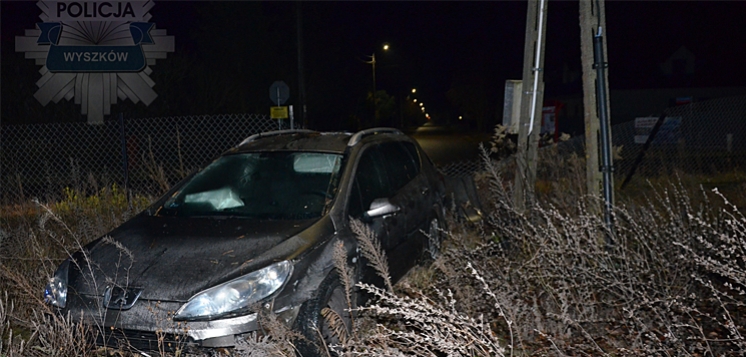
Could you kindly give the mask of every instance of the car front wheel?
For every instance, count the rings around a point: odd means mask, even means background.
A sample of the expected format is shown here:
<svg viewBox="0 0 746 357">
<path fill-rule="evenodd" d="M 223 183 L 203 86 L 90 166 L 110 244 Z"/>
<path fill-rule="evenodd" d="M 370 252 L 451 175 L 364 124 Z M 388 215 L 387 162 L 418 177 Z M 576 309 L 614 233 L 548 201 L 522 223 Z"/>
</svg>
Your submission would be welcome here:
<svg viewBox="0 0 746 357">
<path fill-rule="evenodd" d="M 335 270 L 325 278 L 314 297 L 309 300 L 302 306 L 296 321 L 296 329 L 304 335 L 305 339 L 298 342 L 298 349 L 302 356 L 321 356 L 334 355 L 331 346 L 343 344 L 351 335 L 353 314 L 349 310 L 356 308 L 356 296 L 353 285 L 349 287 L 351 294 L 350 302 L 347 298 L 345 288 Z"/>
</svg>

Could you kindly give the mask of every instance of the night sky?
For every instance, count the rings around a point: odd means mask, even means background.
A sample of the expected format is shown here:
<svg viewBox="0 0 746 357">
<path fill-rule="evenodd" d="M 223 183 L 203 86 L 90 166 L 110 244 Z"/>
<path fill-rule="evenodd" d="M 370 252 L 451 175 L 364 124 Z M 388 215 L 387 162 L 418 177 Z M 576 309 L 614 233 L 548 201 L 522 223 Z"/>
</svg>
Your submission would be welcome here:
<svg viewBox="0 0 746 357">
<path fill-rule="evenodd" d="M 438 122 L 449 122 L 461 114 L 484 117 L 482 130 L 501 120 L 503 88 L 506 79 L 521 79 L 526 1 L 430 2 L 419 1 L 363 2 L 302 2 L 304 73 L 309 121 L 317 129 L 354 129 L 355 119 L 369 115 L 364 101 L 372 86 L 371 65 L 364 63 L 376 51 L 377 87 L 400 101 L 412 87 Z M 150 116 L 244 112 L 266 112 L 269 106 L 268 87 L 274 80 L 283 80 L 291 86 L 291 103 L 298 100 L 298 82 L 296 18 L 298 2 L 207 2 L 157 1 L 150 20 L 176 38 L 176 51 L 153 67 L 158 99 L 149 107 L 125 103 L 116 107 L 135 116 Z M 687 87 L 744 87 L 746 80 L 743 58 L 746 53 L 746 1 L 606 1 L 609 84 L 612 90 Z M 52 108 L 34 108 L 33 98 L 19 104 L 33 95 L 39 67 L 13 51 L 14 37 L 33 27 L 40 13 L 32 1 L 3 1 L 0 5 L 2 20 L 2 118 L 4 122 L 81 121 L 86 120 L 71 103 L 49 104 L 70 113 L 50 119 Z M 580 48 L 577 1 L 550 1 L 548 7 L 547 48 L 545 68 L 546 100 L 581 94 Z M 663 75 L 659 65 L 684 45 L 696 58 L 695 72 L 680 77 Z M 380 46 L 388 42 L 391 50 L 384 52 Z M 563 123 L 573 129 L 583 123 Z"/>
</svg>

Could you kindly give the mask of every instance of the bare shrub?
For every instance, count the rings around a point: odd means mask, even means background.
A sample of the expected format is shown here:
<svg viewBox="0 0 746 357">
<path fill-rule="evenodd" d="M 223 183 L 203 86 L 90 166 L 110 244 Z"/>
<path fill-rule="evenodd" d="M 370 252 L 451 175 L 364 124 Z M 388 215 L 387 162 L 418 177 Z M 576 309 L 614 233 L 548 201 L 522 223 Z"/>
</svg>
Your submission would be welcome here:
<svg viewBox="0 0 746 357">
<path fill-rule="evenodd" d="M 62 201 L 46 204 L 37 201 L 9 208 L 4 206 L 0 222 L 4 236 L 0 248 L 0 288 L 8 297 L 3 305 L 9 306 L 9 301 L 14 301 L 12 310 L 7 309 L 2 321 L 4 337 L 13 337 L 2 347 L 8 355 L 41 356 L 80 356 L 93 355 L 92 347 L 84 336 L 97 333 L 87 327 L 73 322 L 70 316 L 61 316 L 42 300 L 43 287 L 62 261 L 83 248 L 85 244 L 101 236 L 126 220 L 150 202 L 142 196 L 135 196 L 130 207 L 125 193 L 114 185 L 100 189 L 90 182 L 90 187 L 96 187 L 95 194 L 87 195 L 84 190 L 65 189 Z"/>
<path fill-rule="evenodd" d="M 233 353 L 228 355 L 243 357 L 261 357 L 296 356 L 297 351 L 294 342 L 303 337 L 297 332 L 292 330 L 285 324 L 277 319 L 274 314 L 259 313 L 259 321 L 262 327 L 262 333 L 252 333 L 239 341 L 235 347 Z"/>
<path fill-rule="evenodd" d="M 26 340 L 16 337 L 12 328 L 10 320 L 14 313 L 14 305 L 12 301 L 9 301 L 7 292 L 5 292 L 4 297 L 0 302 L 0 355 L 9 357 L 16 356 L 23 356 L 26 346 Z"/>
<path fill-rule="evenodd" d="M 496 331 L 507 339 L 511 332 L 524 354 L 655 355 L 721 354 L 730 351 L 742 351 L 743 301 L 738 278 L 744 276 L 743 258 L 744 221 L 733 208 L 730 213 L 702 208 L 693 210 L 688 194 L 679 185 L 661 189 L 657 196 L 649 198 L 647 206 L 617 207 L 615 211 L 615 231 L 609 232 L 600 217 L 589 213 L 582 200 L 577 200 L 573 210 L 555 208 L 550 200 L 534 207 L 524 215 L 517 214 L 512 207 L 506 186 L 495 169 L 490 185 L 491 195 L 484 230 L 484 243 L 474 248 L 447 250 L 442 261 L 433 266 L 442 273 L 434 285 L 456 291 L 457 307 L 472 316 L 482 313 L 490 317 Z M 486 304 L 478 286 L 460 267 L 470 264 L 482 273 L 502 309 Z M 506 315 L 513 326 L 495 324 Z M 598 244 L 607 236 L 611 237 L 613 245 Z M 711 281 L 728 279 L 718 285 Z M 698 247 L 692 247 L 691 242 L 698 242 Z M 462 240 L 458 235 L 451 240 Z"/>
<path fill-rule="evenodd" d="M 380 242 L 368 226 L 358 220 L 353 219 L 351 222 L 351 227 L 353 232 L 356 236 L 359 246 L 363 255 L 369 262 L 369 264 L 378 274 L 383 279 L 386 286 L 389 291 L 393 291 L 393 284 L 392 284 L 388 268 L 388 261 L 384 251 L 381 248 Z"/>
<path fill-rule="evenodd" d="M 481 315 L 474 319 L 455 310 L 455 302 L 451 293 L 441 294 L 441 303 L 423 296 L 415 299 L 395 294 L 368 284 L 358 285 L 376 296 L 376 303 L 359 309 L 373 315 L 377 319 L 389 323 L 379 323 L 375 331 L 363 336 L 359 344 L 366 347 L 357 351 L 354 355 L 365 356 L 394 355 L 429 356 L 442 354 L 452 356 L 502 356 L 506 354 L 498 338 L 490 328 L 490 321 Z"/>
<path fill-rule="evenodd" d="M 438 299 L 431 299 L 418 290 L 405 285 L 396 293 L 388 275 L 386 257 L 373 233 L 359 221 L 353 221 L 352 227 L 362 251 L 370 267 L 376 270 L 386 281 L 386 289 L 364 283 L 357 283 L 357 287 L 373 295 L 372 304 L 354 309 L 356 313 L 362 314 L 358 324 L 353 324 L 358 331 L 351 336 L 343 336 L 343 332 L 335 332 L 342 337 L 339 345 L 329 346 L 329 353 L 342 356 L 430 356 L 442 354 L 452 356 L 465 355 L 503 356 L 505 352 L 497 336 L 490 327 L 490 321 L 479 315 L 476 319 L 457 311 L 454 296 L 451 291 L 444 293 L 436 288 Z M 349 274 L 344 267 L 346 258 L 341 248 L 335 250 L 335 266 L 343 277 Z M 484 292 L 494 297 L 490 288 L 482 279 Z M 469 272 L 477 279 L 481 279 L 477 271 L 469 266 Z M 349 291 L 349 279 L 342 278 L 345 289 Z M 401 290 L 407 290 L 418 297 L 407 296 Z M 505 318 L 509 330 L 512 322 Z M 494 305 L 499 311 L 500 305 L 496 300 Z M 348 293 L 348 306 L 353 307 Z"/>
<path fill-rule="evenodd" d="M 502 180 L 497 166 L 486 165 L 490 177 L 485 220 L 482 225 L 471 230 L 460 227 L 451 230 L 444 253 L 429 268 L 432 273 L 418 274 L 416 278 L 430 277 L 430 285 L 420 280 L 415 289 L 404 281 L 389 291 L 363 284 L 358 286 L 377 296 L 371 305 L 361 308 L 362 318 L 375 321 L 375 327 L 336 351 L 341 354 L 407 356 L 430 355 L 582 355 L 605 356 L 740 355 L 746 353 L 744 341 L 746 280 L 746 218 L 722 196 L 726 209 L 710 203 L 719 192 L 692 192 L 674 183 L 659 187 L 640 204 L 639 199 L 614 208 L 614 231 L 608 230 L 604 221 L 585 206 L 594 199 L 578 199 L 583 196 L 576 192 L 550 190 L 524 215 L 513 210 L 509 184 Z"/>
<path fill-rule="evenodd" d="M 45 356 L 90 356 L 94 355 L 90 341 L 83 337 L 90 333 L 89 328 L 81 323 L 77 323 L 73 321 L 70 315 L 63 317 L 49 314 L 45 315 L 35 311 L 34 316 L 32 321 L 35 338 L 29 339 L 34 345 L 29 349 L 35 352 L 28 355 Z"/>
<path fill-rule="evenodd" d="M 501 168 L 488 161 L 481 185 L 484 213 L 481 225 L 451 220 L 441 253 L 433 263 L 392 286 L 387 269 L 386 258 L 372 233 L 360 221 L 352 224 L 364 257 L 384 280 L 384 289 L 361 283 L 356 285 L 342 248 L 335 253 L 335 267 L 342 281 L 352 320 L 351 329 L 338 330 L 340 344 L 328 347 L 328 355 L 351 356 L 497 356 L 501 355 L 670 356 L 723 356 L 746 355 L 746 217 L 717 190 L 694 191 L 680 180 L 654 186 L 641 198 L 627 199 L 613 210 L 614 229 L 610 232 L 602 218 L 589 209 L 595 198 L 583 196 L 579 160 L 565 178 L 559 171 L 543 172 L 552 178 L 547 186 L 537 191 L 538 203 L 522 215 L 513 210 L 511 182 L 502 178 Z M 21 219 L 2 227 L 0 286 L 6 294 L 0 304 L 0 352 L 3 356 L 92 355 L 91 347 L 71 337 L 85 332 L 66 317 L 44 314 L 49 311 L 38 296 L 41 288 L 61 260 L 127 217 L 111 211 L 92 210 L 95 200 L 78 207 L 71 203 L 69 211 L 39 204 L 29 220 Z M 271 315 L 259 315 L 263 332 L 250 335 L 229 353 L 238 356 L 293 356 L 298 335 Z M 357 288 L 375 296 L 369 305 L 355 309 L 352 298 Z M 121 248 L 122 265 L 133 259 Z M 199 351 L 188 351 L 179 356 L 201 355 Z M 74 196 L 66 202 L 80 202 Z"/>
<path fill-rule="evenodd" d="M 284 342 L 278 342 L 273 335 L 261 335 L 256 333 L 252 333 L 244 339 L 238 342 L 235 348 L 234 356 L 247 357 L 267 357 L 290 356 L 295 356 L 296 354 L 294 350 L 288 349 L 289 345 Z"/>
</svg>

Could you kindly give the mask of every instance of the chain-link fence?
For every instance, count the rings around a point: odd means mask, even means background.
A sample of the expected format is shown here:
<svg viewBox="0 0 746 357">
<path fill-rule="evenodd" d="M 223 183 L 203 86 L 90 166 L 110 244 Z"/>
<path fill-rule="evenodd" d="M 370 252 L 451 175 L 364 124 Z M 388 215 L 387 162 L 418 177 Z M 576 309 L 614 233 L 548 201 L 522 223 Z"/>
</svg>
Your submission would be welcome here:
<svg viewBox="0 0 746 357">
<path fill-rule="evenodd" d="M 437 169 L 445 176 L 458 177 L 472 176 L 475 172 L 479 172 L 484 170 L 484 163 L 482 158 L 474 158 L 470 160 L 459 161 L 453 162 L 443 165 L 437 165 Z"/>
<path fill-rule="evenodd" d="M 235 114 L 129 119 L 124 118 L 107 121 L 102 125 L 89 125 L 85 123 L 64 123 L 21 125 L 5 125 L 0 128 L 0 195 L 2 203 L 18 202 L 34 197 L 49 201 L 58 198 L 64 187 L 72 187 L 85 192 L 115 183 L 121 187 L 127 183 L 129 188 L 145 194 L 158 194 L 194 169 L 206 163 L 252 134 L 268 131 L 288 128 L 289 122 L 269 119 L 267 115 L 249 114 Z"/>
<path fill-rule="evenodd" d="M 718 175 L 727 176 L 736 172 L 746 173 L 746 97 L 739 96 L 692 103 L 668 108 L 664 113 L 654 117 L 642 117 L 630 122 L 615 125 L 611 128 L 613 145 L 612 149 L 615 185 L 618 190 L 625 179 L 629 183 L 643 183 L 650 178 L 683 173 L 695 178 L 700 177 L 702 181 L 711 180 Z M 539 152 L 557 150 L 547 157 L 567 157 L 573 153 L 582 158 L 585 152 L 585 140 L 583 136 L 578 136 L 554 146 L 544 147 Z M 536 174 L 539 179 L 552 180 L 557 173 L 540 165 Z M 656 132 L 654 128 L 661 117 L 663 118 Z"/>
<path fill-rule="evenodd" d="M 289 123 L 272 120 L 263 115 L 239 114 L 233 115 L 197 116 L 133 119 L 108 121 L 101 125 L 92 126 L 84 123 L 21 125 L 7 125 L 0 127 L 0 195 L 2 202 L 19 202 L 35 196 L 47 201 L 58 198 L 64 187 L 69 186 L 84 191 L 114 183 L 123 186 L 126 180 L 130 189 L 148 194 L 158 194 L 193 170 L 254 133 L 287 128 Z M 665 111 L 665 120 L 653 136 L 653 129 L 659 117 L 640 119 L 612 127 L 615 181 L 618 185 L 629 177 L 631 182 L 673 173 L 677 171 L 693 175 L 709 176 L 746 170 L 746 97 L 731 97 L 673 107 Z M 543 147 L 539 152 L 542 157 L 584 157 L 584 138 L 580 136 L 556 145 Z M 467 176 L 483 170 L 483 161 L 477 157 L 439 167 L 444 174 L 456 177 Z M 555 180 L 559 174 L 548 165 L 537 166 L 537 178 L 545 180 Z M 500 163 L 508 177 L 511 173 L 509 158 Z M 654 137 L 645 150 L 647 138 Z M 125 181 L 125 156 L 128 176 Z"/>
<path fill-rule="evenodd" d="M 746 168 L 746 97 L 730 97 L 668 108 L 654 138 L 653 130 L 660 117 L 639 118 L 632 122 L 614 126 L 612 134 L 616 153 L 615 162 L 615 172 L 618 179 L 623 180 L 629 176 L 633 179 L 666 175 L 678 171 L 688 174 L 710 176 Z M 653 137 L 647 150 L 643 150 L 649 137 Z"/>
</svg>

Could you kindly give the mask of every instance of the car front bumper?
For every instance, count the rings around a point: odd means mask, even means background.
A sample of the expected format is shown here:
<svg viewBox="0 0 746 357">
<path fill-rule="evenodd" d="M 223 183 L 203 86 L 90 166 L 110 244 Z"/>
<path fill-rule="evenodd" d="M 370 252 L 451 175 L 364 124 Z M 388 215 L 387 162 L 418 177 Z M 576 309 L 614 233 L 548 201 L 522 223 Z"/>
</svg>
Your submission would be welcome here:
<svg viewBox="0 0 746 357">
<path fill-rule="evenodd" d="M 257 313 L 209 321 L 174 321 L 173 316 L 183 303 L 177 302 L 168 302 L 140 299 L 128 310 L 107 309 L 101 306 L 101 298 L 75 295 L 64 312 L 69 313 L 75 322 L 81 322 L 90 327 L 93 332 L 98 332 L 97 344 L 118 347 L 131 343 L 136 349 L 153 349 L 153 338 L 158 345 L 164 342 L 212 347 L 227 347 L 236 345 L 235 336 L 253 332 L 260 329 Z"/>
</svg>

